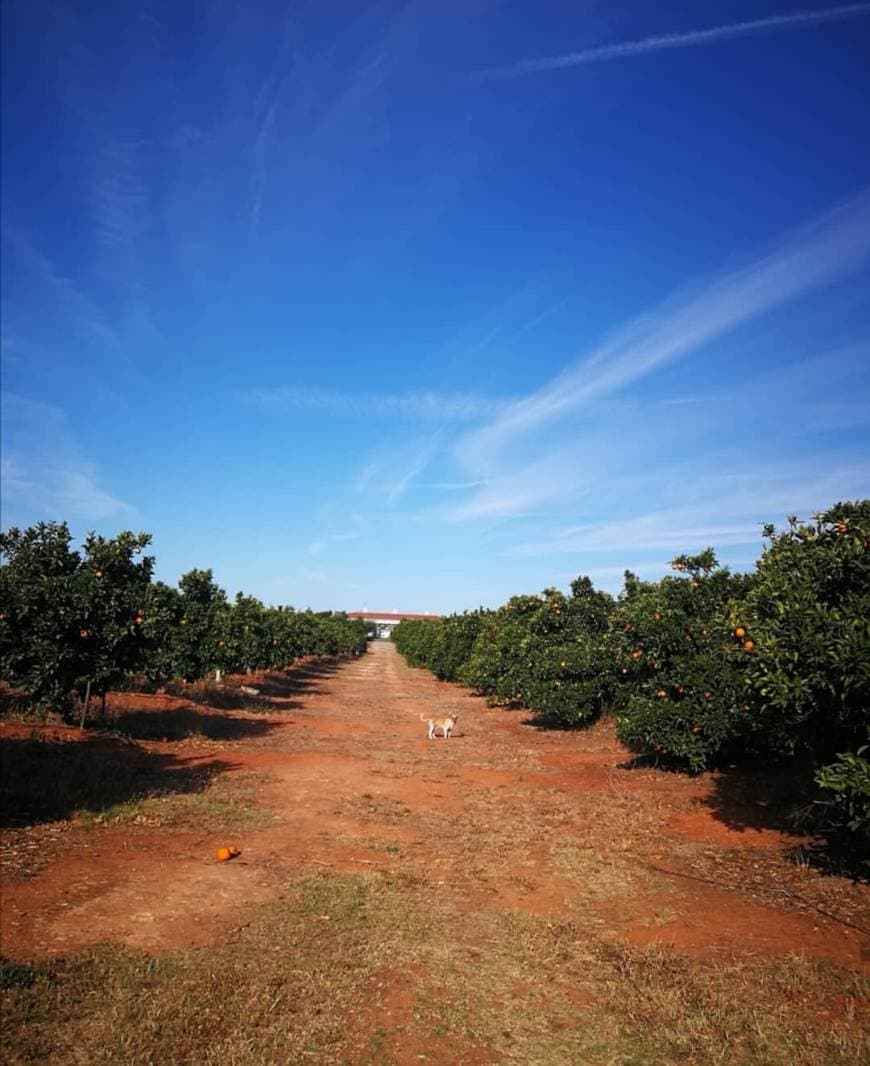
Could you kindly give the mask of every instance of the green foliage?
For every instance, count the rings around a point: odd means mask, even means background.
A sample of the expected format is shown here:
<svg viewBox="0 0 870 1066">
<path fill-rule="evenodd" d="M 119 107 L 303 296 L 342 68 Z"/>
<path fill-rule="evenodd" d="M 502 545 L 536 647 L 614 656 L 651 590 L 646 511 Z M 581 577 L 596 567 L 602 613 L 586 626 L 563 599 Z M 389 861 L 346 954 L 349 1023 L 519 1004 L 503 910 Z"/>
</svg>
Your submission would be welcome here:
<svg viewBox="0 0 870 1066">
<path fill-rule="evenodd" d="M 85 689 L 98 695 L 121 683 L 127 674 L 142 672 L 154 682 L 178 678 L 196 680 L 215 670 L 238 671 L 285 667 L 302 655 L 360 654 L 366 647 L 366 623 L 328 612 L 295 612 L 292 608 L 264 606 L 258 599 L 240 593 L 231 605 L 209 570 L 193 569 L 181 577 L 177 590 L 152 579 L 154 558 L 142 554 L 151 536 L 124 532 L 111 540 L 89 533 L 80 552 L 73 550 L 67 524 L 42 523 L 24 531 L 14 528 L 0 535 L 0 650 L 4 680 L 30 694 L 38 704 L 66 711 Z"/>
<path fill-rule="evenodd" d="M 486 612 L 478 611 L 441 618 L 406 620 L 395 627 L 392 639 L 411 666 L 425 666 L 441 680 L 454 681 L 459 679 L 463 667 L 480 632 Z"/>
<path fill-rule="evenodd" d="M 752 707 L 747 703 L 746 674 L 750 656 L 730 620 L 753 583 L 753 576 L 732 574 L 719 566 L 711 548 L 699 555 L 677 557 L 670 565 L 685 577 L 666 577 L 659 582 L 642 582 L 629 573 L 613 622 L 611 641 L 616 696 L 614 702 L 618 735 L 625 743 L 685 761 L 694 770 L 702 769 L 725 749 L 741 747 L 752 732 Z"/>
<path fill-rule="evenodd" d="M 831 795 L 826 804 L 830 810 L 830 821 L 843 827 L 854 833 L 870 835 L 870 760 L 868 756 L 870 746 L 864 745 L 855 752 L 839 753 L 836 761 L 817 771 L 815 778 L 818 785 Z"/>
<path fill-rule="evenodd" d="M 13 528 L 0 536 L 0 597 L 3 605 L 0 623 L 0 649 L 5 679 L 31 693 L 36 702 L 66 708 L 73 692 L 89 682 L 96 693 L 102 693 L 143 662 L 146 643 L 142 628 L 147 592 L 153 568 L 153 557 L 140 555 L 151 539 L 145 534 L 124 533 L 110 540 L 91 534 L 85 540 L 82 555 L 72 549 L 68 527 L 63 523 L 42 523 L 23 531 Z"/>
<path fill-rule="evenodd" d="M 589 722 L 603 707 L 613 707 L 619 737 L 637 750 L 669 758 L 696 771 L 721 758 L 765 751 L 779 757 L 803 749 L 825 765 L 816 781 L 831 796 L 825 802 L 837 824 L 857 832 L 870 833 L 870 791 L 866 741 L 870 699 L 870 500 L 837 504 L 805 524 L 791 517 L 786 530 L 764 529 L 770 542 L 753 574 L 733 574 L 718 565 L 714 551 L 678 556 L 670 563 L 676 574 L 651 583 L 626 572 L 623 592 L 615 604 L 583 577 L 573 583 L 570 597 L 548 588 L 539 596 L 517 596 L 498 609 L 431 622 L 401 624 L 393 636 L 410 663 L 434 669 L 441 678 L 461 680 L 496 703 L 519 704 L 568 725 Z"/>
<path fill-rule="evenodd" d="M 764 532 L 771 539 L 758 564 L 758 581 L 746 604 L 755 648 L 748 680 L 759 702 L 758 725 L 776 750 L 791 751 L 798 747 L 808 748 L 821 760 L 864 739 L 870 707 L 870 500 L 853 503 L 841 503 L 817 515 L 813 523 L 801 524 L 791 517 L 787 529 L 778 533 L 770 525 Z"/>
<path fill-rule="evenodd" d="M 599 713 L 609 693 L 602 683 L 602 657 L 606 652 L 602 642 L 613 600 L 606 594 L 595 590 L 587 577 L 574 582 L 570 598 L 550 588 L 538 596 L 518 596 L 496 611 L 480 611 L 433 621 L 401 622 L 392 637 L 411 665 L 426 666 L 444 680 L 460 679 L 495 702 L 523 704 L 533 711 L 572 724 L 591 719 Z"/>
</svg>

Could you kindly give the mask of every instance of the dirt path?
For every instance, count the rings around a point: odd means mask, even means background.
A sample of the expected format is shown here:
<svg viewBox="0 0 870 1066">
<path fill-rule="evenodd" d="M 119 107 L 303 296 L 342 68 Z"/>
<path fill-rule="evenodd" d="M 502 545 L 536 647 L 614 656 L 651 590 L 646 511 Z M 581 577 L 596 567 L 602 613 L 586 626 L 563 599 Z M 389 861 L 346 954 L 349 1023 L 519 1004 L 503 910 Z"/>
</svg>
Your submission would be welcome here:
<svg viewBox="0 0 870 1066">
<path fill-rule="evenodd" d="M 313 864 L 354 871 L 366 866 L 403 868 L 459 893 L 464 907 L 516 908 L 554 916 L 575 916 L 579 899 L 595 902 L 594 918 L 617 924 L 634 943 L 660 941 L 689 949 L 790 952 L 856 965 L 858 933 L 821 915 L 766 906 L 717 886 L 658 871 L 691 873 L 691 854 L 711 847 L 765 853 L 790 843 L 773 829 L 728 826 L 705 805 L 713 790 L 712 777 L 689 779 L 652 770 L 624 769 L 628 754 L 602 727 L 585 734 L 540 731 L 527 723 L 525 713 L 488 709 L 483 701 L 405 665 L 390 643 L 375 643 L 367 655 L 315 680 L 296 694 L 273 696 L 269 732 L 252 741 L 229 744 L 175 758 L 181 767 L 206 761 L 232 773 L 258 772 L 258 801 L 275 814 L 275 824 L 238 838 L 243 858 L 226 866 L 212 861 L 223 836 L 107 829 L 47 867 L 34 879 L 5 888 L 2 913 L 4 950 L 18 957 L 70 952 L 102 938 L 153 951 L 206 942 L 245 913 L 249 904 L 274 898 L 274 886 L 286 872 Z M 427 741 L 420 714 L 459 714 L 457 730 L 450 741 Z M 154 751 L 175 747 L 169 742 L 148 745 Z"/>
<path fill-rule="evenodd" d="M 256 801 L 272 818 L 228 841 L 226 833 L 129 825 L 74 830 L 33 876 L 11 880 L 2 891 L 3 954 L 21 960 L 72 954 L 102 940 L 158 955 L 217 942 L 249 923 L 255 905 L 279 900 L 288 881 L 316 871 L 387 872 L 419 894 L 421 917 L 433 895 L 450 901 L 457 943 L 509 915 L 540 917 L 634 946 L 661 944 L 704 960 L 802 956 L 865 972 L 859 931 L 818 912 L 819 907 L 854 924 L 866 925 L 867 889 L 784 861 L 782 849 L 797 842 L 765 824 L 763 814 L 745 794 L 727 810 L 716 774 L 693 778 L 632 766 L 606 722 L 585 733 L 540 730 L 522 712 L 492 709 L 463 690 L 406 666 L 390 643 L 375 643 L 363 658 L 282 681 L 261 677 L 268 713 L 222 712 L 223 726 L 192 743 L 166 739 L 139 742 L 150 755 L 171 758 L 178 772 L 204 767 L 255 782 Z M 377 1017 L 357 1024 L 397 1026 L 407 1014 L 406 987 L 391 988 L 386 977 Z M 459 714 L 453 739 L 427 742 L 420 714 Z M 243 855 L 227 865 L 214 861 L 216 846 L 229 842 L 239 846 Z M 170 715 L 153 696 L 147 713 Z"/>
</svg>

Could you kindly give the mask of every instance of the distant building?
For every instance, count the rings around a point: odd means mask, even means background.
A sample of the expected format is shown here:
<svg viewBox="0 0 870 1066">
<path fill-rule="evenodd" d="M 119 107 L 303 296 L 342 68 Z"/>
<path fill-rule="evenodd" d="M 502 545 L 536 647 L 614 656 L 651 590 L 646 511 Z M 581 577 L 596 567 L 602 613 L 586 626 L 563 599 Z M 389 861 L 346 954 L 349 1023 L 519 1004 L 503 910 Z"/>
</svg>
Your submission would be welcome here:
<svg viewBox="0 0 870 1066">
<path fill-rule="evenodd" d="M 430 613 L 420 614 L 396 612 L 376 612 L 364 610 L 347 612 L 347 617 L 351 619 L 361 619 L 375 624 L 378 638 L 390 639 L 394 627 L 404 620 L 422 620 L 439 618 L 440 615 Z"/>
</svg>

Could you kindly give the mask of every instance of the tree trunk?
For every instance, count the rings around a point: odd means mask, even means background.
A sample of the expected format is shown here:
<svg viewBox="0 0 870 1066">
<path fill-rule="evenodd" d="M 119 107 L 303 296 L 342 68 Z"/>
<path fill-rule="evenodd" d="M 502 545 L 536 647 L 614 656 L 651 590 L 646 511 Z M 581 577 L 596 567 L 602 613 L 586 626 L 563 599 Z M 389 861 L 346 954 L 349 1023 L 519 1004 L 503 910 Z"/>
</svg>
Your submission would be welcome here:
<svg viewBox="0 0 870 1066">
<path fill-rule="evenodd" d="M 85 695 L 83 702 L 80 723 L 80 732 L 84 732 L 87 711 L 90 698 L 91 686 L 91 679 L 87 680 Z"/>
<path fill-rule="evenodd" d="M 104 691 L 101 696 L 101 705 L 100 716 L 102 721 L 105 721 L 106 717 L 106 709 L 107 693 Z"/>
</svg>

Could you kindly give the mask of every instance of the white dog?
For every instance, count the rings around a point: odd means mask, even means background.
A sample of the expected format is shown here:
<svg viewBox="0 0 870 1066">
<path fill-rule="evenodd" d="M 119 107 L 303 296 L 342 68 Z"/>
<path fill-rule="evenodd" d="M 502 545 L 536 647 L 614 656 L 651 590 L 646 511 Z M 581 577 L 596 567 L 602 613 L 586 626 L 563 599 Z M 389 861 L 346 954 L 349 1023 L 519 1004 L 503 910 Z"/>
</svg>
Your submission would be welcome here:
<svg viewBox="0 0 870 1066">
<path fill-rule="evenodd" d="M 426 722 L 428 730 L 427 735 L 427 739 L 431 740 L 436 738 L 436 731 L 441 728 L 443 739 L 447 740 L 457 721 L 459 716 L 458 714 L 453 714 L 443 718 L 430 718 L 424 715 L 420 715 L 420 720 Z"/>
</svg>

